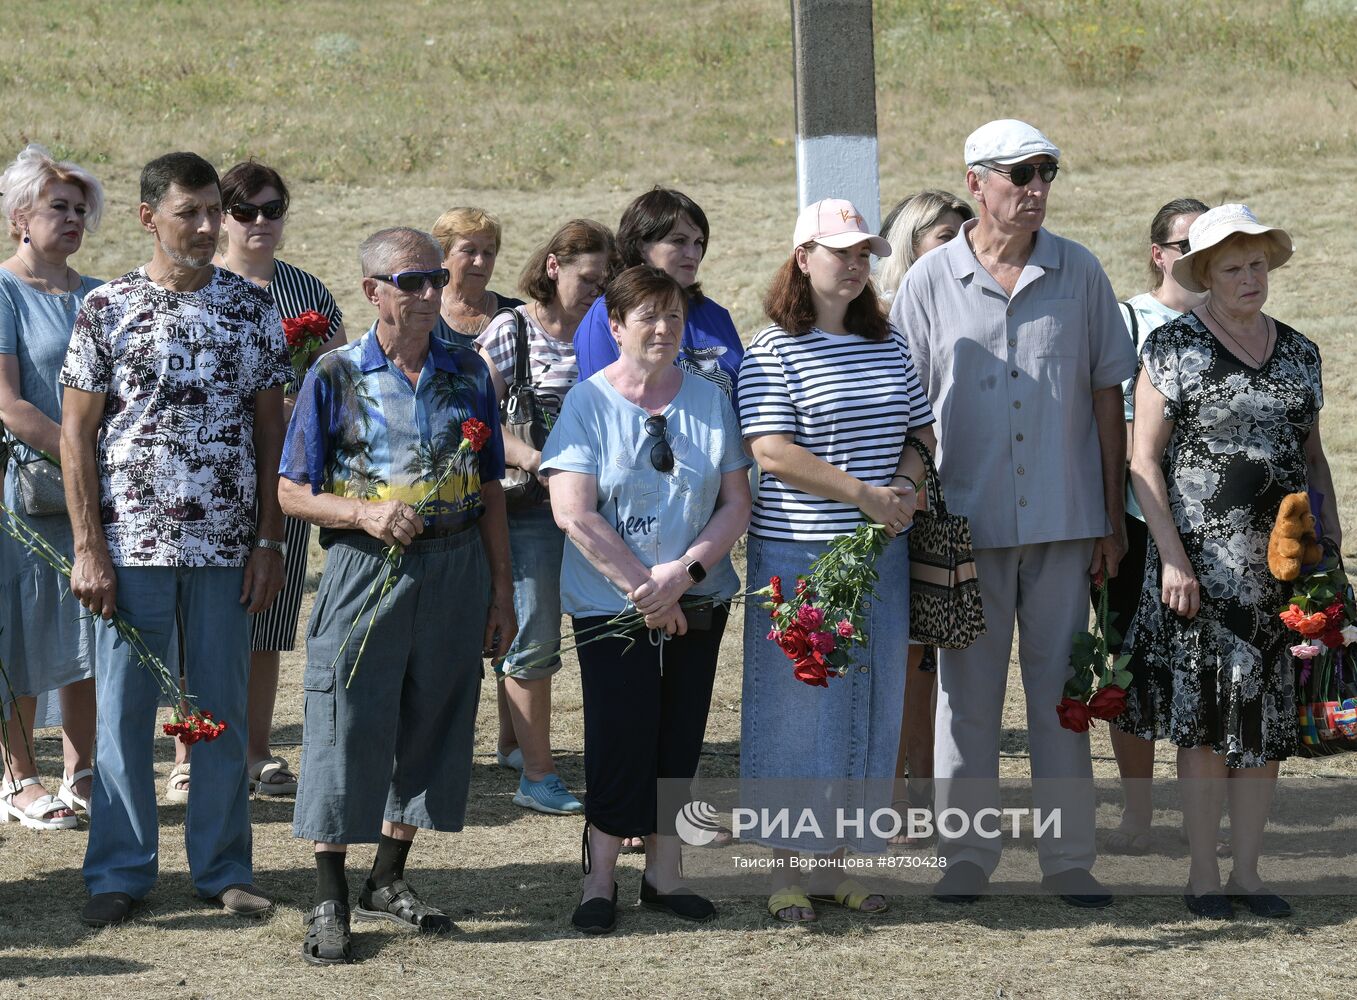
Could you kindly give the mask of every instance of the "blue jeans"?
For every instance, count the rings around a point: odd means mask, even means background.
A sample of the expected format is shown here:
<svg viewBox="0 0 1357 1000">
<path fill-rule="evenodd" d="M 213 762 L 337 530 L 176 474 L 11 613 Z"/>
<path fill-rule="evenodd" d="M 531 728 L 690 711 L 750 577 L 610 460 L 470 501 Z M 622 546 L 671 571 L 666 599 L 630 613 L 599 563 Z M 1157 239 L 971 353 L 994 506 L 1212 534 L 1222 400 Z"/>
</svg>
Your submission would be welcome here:
<svg viewBox="0 0 1357 1000">
<path fill-rule="evenodd" d="M 521 681 L 530 681 L 552 676 L 563 665 L 559 655 L 561 632 L 561 569 L 566 538 L 556 524 L 549 503 L 535 508 L 510 514 L 508 518 L 514 588 L 514 608 L 519 630 L 507 655 L 495 668 L 497 674 Z M 536 666 L 522 666 L 535 661 Z"/>
<path fill-rule="evenodd" d="M 240 599 L 243 577 L 242 567 L 115 567 L 118 613 L 137 630 L 152 653 L 169 663 L 177 607 L 184 622 L 188 689 L 200 707 L 228 726 L 212 743 L 199 743 L 193 750 L 193 792 L 186 810 L 185 835 L 188 863 L 195 888 L 202 897 L 213 897 L 232 884 L 253 882 L 246 756 L 246 714 L 250 632 L 248 615 Z M 147 895 L 157 879 L 158 827 L 153 752 L 155 714 L 162 696 L 155 678 L 111 627 L 97 627 L 95 678 L 98 702 L 95 766 L 84 877 L 89 893 L 124 892 L 138 900 Z"/>
</svg>

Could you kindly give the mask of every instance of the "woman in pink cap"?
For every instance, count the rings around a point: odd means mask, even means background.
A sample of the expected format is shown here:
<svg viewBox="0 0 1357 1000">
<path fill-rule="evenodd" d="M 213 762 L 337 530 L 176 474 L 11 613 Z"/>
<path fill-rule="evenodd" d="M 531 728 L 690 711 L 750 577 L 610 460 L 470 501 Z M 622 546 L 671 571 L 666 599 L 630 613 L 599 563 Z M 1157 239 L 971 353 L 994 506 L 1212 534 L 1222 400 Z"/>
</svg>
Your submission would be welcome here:
<svg viewBox="0 0 1357 1000">
<path fill-rule="evenodd" d="M 791 582 L 838 538 L 865 523 L 882 524 L 893 539 L 911 526 L 923 461 L 904 441 L 911 433 L 933 448 L 933 416 L 903 336 L 888 324 L 870 277 L 871 255 L 889 256 L 889 242 L 869 232 L 860 213 L 847 200 L 827 199 L 804 208 L 796 224 L 792 253 L 772 281 L 763 305 L 773 324 L 756 335 L 743 360 L 737 385 L 742 435 L 762 470 L 748 538 L 748 588 L 758 591 L 775 575 Z M 821 854 L 823 882 L 806 881 L 819 898 L 862 912 L 881 913 L 887 901 L 853 879 L 839 877 L 834 863 L 848 847 L 860 853 L 884 852 L 887 841 L 869 826 L 838 828 L 835 805 L 851 816 L 889 809 L 900 729 L 909 615 L 909 558 L 905 541 L 896 539 L 877 560 L 877 594 L 862 603 L 867 641 L 855 657 L 855 669 L 819 688 L 800 681 L 779 646 L 766 638 L 766 612 L 754 601 L 745 606 L 741 774 L 755 809 L 812 811 L 823 836 L 799 835 L 792 829 L 755 829 L 745 837 L 776 849 L 780 859 L 767 909 L 778 919 L 796 923 L 817 918 L 809 894 L 797 881 L 796 854 Z"/>
</svg>

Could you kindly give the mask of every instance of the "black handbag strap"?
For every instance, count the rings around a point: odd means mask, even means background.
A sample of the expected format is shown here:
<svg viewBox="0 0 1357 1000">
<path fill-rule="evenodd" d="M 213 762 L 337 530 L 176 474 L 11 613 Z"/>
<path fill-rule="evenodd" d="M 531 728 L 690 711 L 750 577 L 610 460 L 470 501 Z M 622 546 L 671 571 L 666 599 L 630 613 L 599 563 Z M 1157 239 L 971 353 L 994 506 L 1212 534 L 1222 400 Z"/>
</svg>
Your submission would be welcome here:
<svg viewBox="0 0 1357 1000">
<path fill-rule="evenodd" d="M 507 314 L 513 317 L 515 324 L 514 369 L 511 387 L 529 384 L 529 348 L 526 318 L 517 308 L 507 307 L 497 311 L 491 322 L 495 321 L 500 315 Z"/>
<path fill-rule="evenodd" d="M 906 446 L 911 447 L 919 454 L 925 467 L 925 487 L 930 510 L 944 516 L 948 513 L 939 477 L 934 460 L 928 448 L 916 437 L 908 435 L 905 442 Z"/>
</svg>

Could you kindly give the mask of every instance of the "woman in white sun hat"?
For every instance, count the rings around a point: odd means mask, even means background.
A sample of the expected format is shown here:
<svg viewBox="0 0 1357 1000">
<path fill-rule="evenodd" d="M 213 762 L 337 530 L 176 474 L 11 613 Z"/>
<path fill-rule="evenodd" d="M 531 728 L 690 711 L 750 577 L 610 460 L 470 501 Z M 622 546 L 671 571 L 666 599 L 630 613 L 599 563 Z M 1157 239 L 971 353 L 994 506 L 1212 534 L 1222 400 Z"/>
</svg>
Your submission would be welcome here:
<svg viewBox="0 0 1357 1000">
<path fill-rule="evenodd" d="M 1223 205 L 1199 216 L 1188 231 L 1190 251 L 1172 264 L 1172 275 L 1186 290 L 1210 293 L 1205 303 L 1153 331 L 1145 342 L 1136 388 L 1132 483 L 1151 535 L 1141 600 L 1124 645 L 1135 678 L 1119 728 L 1148 739 L 1169 738 L 1177 747 L 1191 860 L 1185 903 L 1199 917 L 1229 918 L 1235 901 L 1261 916 L 1288 916 L 1291 906 L 1263 886 L 1258 870 L 1262 836 L 1280 762 L 1292 753 L 1297 727 L 1286 629 L 1276 614 L 1290 591 L 1269 573 L 1265 551 L 1282 497 L 1311 488 L 1324 496 L 1319 514 L 1324 535 L 1341 542 L 1332 480 L 1320 439 L 1318 416 L 1323 403 L 1319 350 L 1309 339 L 1263 312 L 1271 272 L 1292 256 L 1292 240 L 1284 230 L 1262 225 L 1244 204 Z M 1222 889 L 1216 851 L 1221 809 L 1228 794 L 1234 869 Z"/>
</svg>

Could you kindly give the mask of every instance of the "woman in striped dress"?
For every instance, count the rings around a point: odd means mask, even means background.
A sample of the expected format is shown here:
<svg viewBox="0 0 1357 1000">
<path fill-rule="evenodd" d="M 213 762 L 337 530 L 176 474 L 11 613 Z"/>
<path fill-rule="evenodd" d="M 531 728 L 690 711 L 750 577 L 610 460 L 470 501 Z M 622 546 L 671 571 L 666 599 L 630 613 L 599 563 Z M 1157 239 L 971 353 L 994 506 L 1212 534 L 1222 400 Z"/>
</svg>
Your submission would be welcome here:
<svg viewBox="0 0 1357 1000">
<path fill-rule="evenodd" d="M 316 277 L 275 257 L 284 229 L 289 202 L 289 191 L 277 171 L 251 160 L 235 165 L 221 177 L 225 247 L 214 262 L 270 291 L 285 321 L 312 309 L 330 320 L 324 342 L 307 360 L 308 367 L 321 354 L 346 343 L 341 312 L 328 288 Z M 285 587 L 271 606 L 253 619 L 248 710 L 249 729 L 247 755 L 252 782 L 259 795 L 290 795 L 296 793 L 297 777 L 284 759 L 271 753 L 269 742 L 279 674 L 280 652 L 294 650 L 306 569 L 310 527 L 307 522 L 285 516 Z M 174 801 L 187 800 L 189 782 L 186 746 L 176 740 L 177 760 L 167 785 L 166 797 Z M 285 418 L 290 419 L 298 383 L 288 385 L 285 398 Z"/>
<path fill-rule="evenodd" d="M 748 590 L 763 588 L 775 574 L 791 584 L 834 540 L 868 522 L 882 524 L 893 539 L 910 527 L 916 504 L 915 484 L 923 479 L 922 460 L 904 441 L 911 433 L 933 449 L 933 416 L 902 334 L 889 326 L 870 280 L 870 255 L 889 256 L 889 242 L 871 234 L 854 206 L 832 198 L 806 207 L 797 221 L 792 255 L 773 279 L 763 304 L 773 324 L 757 335 L 745 355 L 737 382 L 742 435 L 762 471 L 748 539 Z M 877 560 L 877 596 L 862 603 L 867 642 L 855 656 L 856 669 L 820 688 L 801 683 L 778 645 L 767 638 L 767 613 L 758 600 L 746 603 L 741 765 L 748 807 L 791 810 L 793 821 L 816 800 L 871 814 L 890 805 L 904 694 L 909 612 L 909 561 L 906 543 L 892 540 Z M 778 919 L 794 923 L 817 918 L 808 894 L 796 881 L 793 854 L 881 853 L 887 843 L 869 827 L 839 836 L 834 815 L 822 807 L 812 809 L 824 837 L 797 836 L 796 830 L 756 830 L 750 839 L 774 848 L 781 858 L 767 909 Z M 852 910 L 879 913 L 887 901 L 855 881 L 832 876 L 811 890 Z"/>
</svg>

